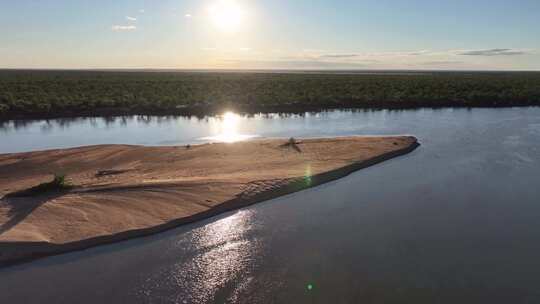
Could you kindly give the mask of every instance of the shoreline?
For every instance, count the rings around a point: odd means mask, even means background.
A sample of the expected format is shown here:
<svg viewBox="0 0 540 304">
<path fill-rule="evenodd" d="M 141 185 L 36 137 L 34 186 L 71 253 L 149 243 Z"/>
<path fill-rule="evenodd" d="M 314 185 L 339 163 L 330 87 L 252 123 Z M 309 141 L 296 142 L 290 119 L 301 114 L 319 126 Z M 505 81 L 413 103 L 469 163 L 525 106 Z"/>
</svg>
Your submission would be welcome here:
<svg viewBox="0 0 540 304">
<path fill-rule="evenodd" d="M 377 103 L 358 105 L 353 103 L 346 103 L 338 105 L 287 105 L 265 106 L 241 106 L 236 105 L 226 106 L 192 107 L 188 107 L 180 109 L 126 109 L 118 108 L 108 109 L 104 108 L 87 111 L 70 111 L 62 110 L 50 112 L 22 113 L 23 112 L 0 113 L 0 123 L 4 123 L 12 121 L 24 121 L 56 119 L 70 119 L 100 117 L 148 116 L 166 116 L 189 117 L 195 116 L 201 118 L 212 116 L 219 115 L 226 111 L 232 111 L 242 115 L 267 114 L 277 113 L 280 114 L 292 114 L 313 113 L 337 110 L 349 110 L 353 111 L 370 110 L 405 110 L 428 109 L 444 109 L 448 108 L 465 109 L 501 108 L 532 107 L 540 107 L 537 102 L 496 103 L 475 102 L 467 103 L 468 102 L 458 103 L 450 101 L 436 106 L 425 104 L 421 102 L 408 105 L 396 105 L 392 102 L 384 103 L 377 102 Z"/>
<path fill-rule="evenodd" d="M 0 266 L 4 267 L 29 261 L 47 256 L 82 250 L 101 245 L 110 244 L 129 239 L 147 236 L 175 228 L 185 224 L 196 222 L 226 212 L 231 211 L 251 205 L 317 186 L 346 176 L 356 171 L 414 151 L 420 145 L 415 137 L 408 137 L 410 141 L 408 145 L 356 162 L 330 170 L 311 175 L 307 184 L 305 176 L 289 179 L 283 184 L 269 190 L 262 191 L 249 196 L 236 196 L 201 212 L 184 217 L 176 218 L 158 225 L 116 233 L 59 244 L 48 242 L 28 241 L 12 242 L 0 241 Z"/>
</svg>

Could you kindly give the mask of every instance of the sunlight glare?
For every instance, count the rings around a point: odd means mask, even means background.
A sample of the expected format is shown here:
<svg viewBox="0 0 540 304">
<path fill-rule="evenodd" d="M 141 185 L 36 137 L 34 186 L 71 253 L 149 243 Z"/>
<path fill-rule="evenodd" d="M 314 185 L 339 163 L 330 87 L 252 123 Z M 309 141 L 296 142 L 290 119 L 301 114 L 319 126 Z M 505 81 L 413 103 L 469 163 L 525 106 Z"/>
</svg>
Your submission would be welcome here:
<svg viewBox="0 0 540 304">
<path fill-rule="evenodd" d="M 244 15 L 244 11 L 238 3 L 234 0 L 220 0 L 213 5 L 209 7 L 209 13 L 211 21 L 215 25 L 217 29 L 223 32 L 233 33 L 238 31 L 241 27 Z"/>
<path fill-rule="evenodd" d="M 231 143 L 246 140 L 257 137 L 257 135 L 248 135 L 239 133 L 239 127 L 242 119 L 240 115 L 233 112 L 227 111 L 217 120 L 213 122 L 214 133 L 217 133 L 217 135 L 208 137 L 201 138 L 204 140 L 216 141 L 220 142 Z"/>
</svg>

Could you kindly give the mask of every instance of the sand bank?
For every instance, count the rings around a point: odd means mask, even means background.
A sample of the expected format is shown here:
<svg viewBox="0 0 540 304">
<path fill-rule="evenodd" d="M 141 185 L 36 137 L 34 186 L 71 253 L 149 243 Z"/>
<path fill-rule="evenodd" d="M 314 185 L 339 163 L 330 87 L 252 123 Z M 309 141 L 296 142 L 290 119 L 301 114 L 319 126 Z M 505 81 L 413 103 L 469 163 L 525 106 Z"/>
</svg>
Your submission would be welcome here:
<svg viewBox="0 0 540 304">
<path fill-rule="evenodd" d="M 414 150 L 419 145 L 414 137 L 397 136 L 393 137 L 348 137 L 325 139 L 302 139 L 291 146 L 286 139 L 256 140 L 231 144 L 207 144 L 194 146 L 154 147 L 119 145 L 90 146 L 67 149 L 0 155 L 0 214 L 0 265 L 47 255 L 82 249 L 97 245 L 155 233 L 224 212 L 318 185 L 347 175 L 357 170 Z M 64 173 L 72 186 L 69 190 L 13 197 L 14 192 L 21 191 L 51 180 L 53 173 Z"/>
</svg>

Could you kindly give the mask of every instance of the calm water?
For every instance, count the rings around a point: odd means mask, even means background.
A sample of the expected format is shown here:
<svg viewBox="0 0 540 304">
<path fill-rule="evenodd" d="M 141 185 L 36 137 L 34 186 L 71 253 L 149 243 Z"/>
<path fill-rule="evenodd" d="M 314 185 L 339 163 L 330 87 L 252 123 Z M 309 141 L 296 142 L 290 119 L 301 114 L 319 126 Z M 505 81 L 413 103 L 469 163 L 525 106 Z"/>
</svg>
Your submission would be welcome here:
<svg viewBox="0 0 540 304">
<path fill-rule="evenodd" d="M 148 122 L 135 118 L 107 123 L 99 119 L 76 121 L 68 125 L 38 122 L 22 127 L 6 126 L 0 136 L 0 150 L 4 152 L 112 142 L 151 144 L 166 144 L 196 142 L 208 137 L 227 139 L 249 136 L 323 136 L 357 134 L 414 134 L 423 145 L 413 153 L 366 169 L 335 182 L 256 205 L 157 235 L 50 258 L 0 270 L 0 303 L 207 303 L 540 303 L 540 108 L 517 108 L 512 109 L 458 109 L 402 111 L 345 112 L 340 111 L 302 116 L 245 118 L 233 116 L 206 120 L 188 119 L 152 119 Z"/>
<path fill-rule="evenodd" d="M 243 116 L 228 112 L 221 116 L 200 118 L 194 117 L 172 117 L 136 116 L 109 118 L 85 118 L 5 122 L 0 125 L 0 153 L 20 152 L 58 148 L 74 147 L 83 145 L 106 144 L 165 145 L 179 145 L 201 143 L 211 141 L 231 141 L 262 137 L 285 137 L 296 136 L 313 137 L 362 134 L 391 134 L 407 132 L 407 127 L 400 118 L 405 112 L 408 117 L 413 112 L 394 111 L 333 111 L 320 113 L 307 113 L 303 115 L 267 114 L 263 115 Z M 415 111 L 414 116 L 427 118 L 434 112 L 430 110 Z"/>
</svg>

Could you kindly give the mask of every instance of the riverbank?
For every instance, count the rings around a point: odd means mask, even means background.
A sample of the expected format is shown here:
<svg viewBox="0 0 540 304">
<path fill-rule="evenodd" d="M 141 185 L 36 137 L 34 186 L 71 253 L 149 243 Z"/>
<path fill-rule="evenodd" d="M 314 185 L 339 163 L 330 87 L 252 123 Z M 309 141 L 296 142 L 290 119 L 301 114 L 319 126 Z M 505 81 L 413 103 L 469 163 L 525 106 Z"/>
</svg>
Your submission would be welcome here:
<svg viewBox="0 0 540 304">
<path fill-rule="evenodd" d="M 224 212 L 318 185 L 347 175 L 354 171 L 412 151 L 419 145 L 414 137 L 399 136 L 395 137 L 348 137 L 328 139 L 308 139 L 291 142 L 283 139 L 259 140 L 229 144 L 207 144 L 195 146 L 155 147 L 116 145 L 91 146 L 68 149 L 0 155 L 0 194 L 3 198 L 0 204 L 0 264 L 7 264 L 28 259 L 80 249 L 158 232 Z M 30 194 L 21 192 L 51 180 L 51 173 L 65 173 L 70 187 L 61 190 Z"/>
<path fill-rule="evenodd" d="M 540 72 L 472 72 L 416 71 L 353 73 L 331 73 L 253 72 L 245 71 L 241 72 L 137 71 L 76 71 L 0 70 L 0 121 L 19 119 L 36 119 L 89 116 L 154 115 L 188 115 L 203 116 L 230 111 L 245 113 L 265 113 L 274 112 L 293 113 L 347 108 L 370 109 L 390 108 L 395 109 L 458 107 L 493 107 L 540 106 Z"/>
<path fill-rule="evenodd" d="M 432 109 L 441 109 L 452 108 L 459 109 L 492 108 L 535 107 L 540 107 L 539 103 L 535 101 L 499 102 L 472 102 L 464 101 L 460 102 L 450 101 L 439 102 L 436 106 L 421 102 L 411 102 L 407 104 L 399 104 L 377 101 L 379 102 L 366 102 L 360 105 L 354 102 L 342 102 L 338 104 L 310 105 L 303 104 L 293 105 L 236 105 L 232 104 L 213 106 L 188 106 L 180 108 L 151 109 L 139 108 L 100 108 L 89 110 L 66 110 L 39 112 L 11 112 L 0 114 L 0 125 L 12 121 L 24 121 L 58 119 L 71 119 L 100 117 L 109 118 L 133 116 L 162 117 L 196 117 L 200 119 L 223 114 L 225 112 L 234 112 L 243 115 L 270 114 L 277 113 L 281 115 L 295 114 L 314 113 L 337 110 L 362 111 L 393 110 Z"/>
</svg>

